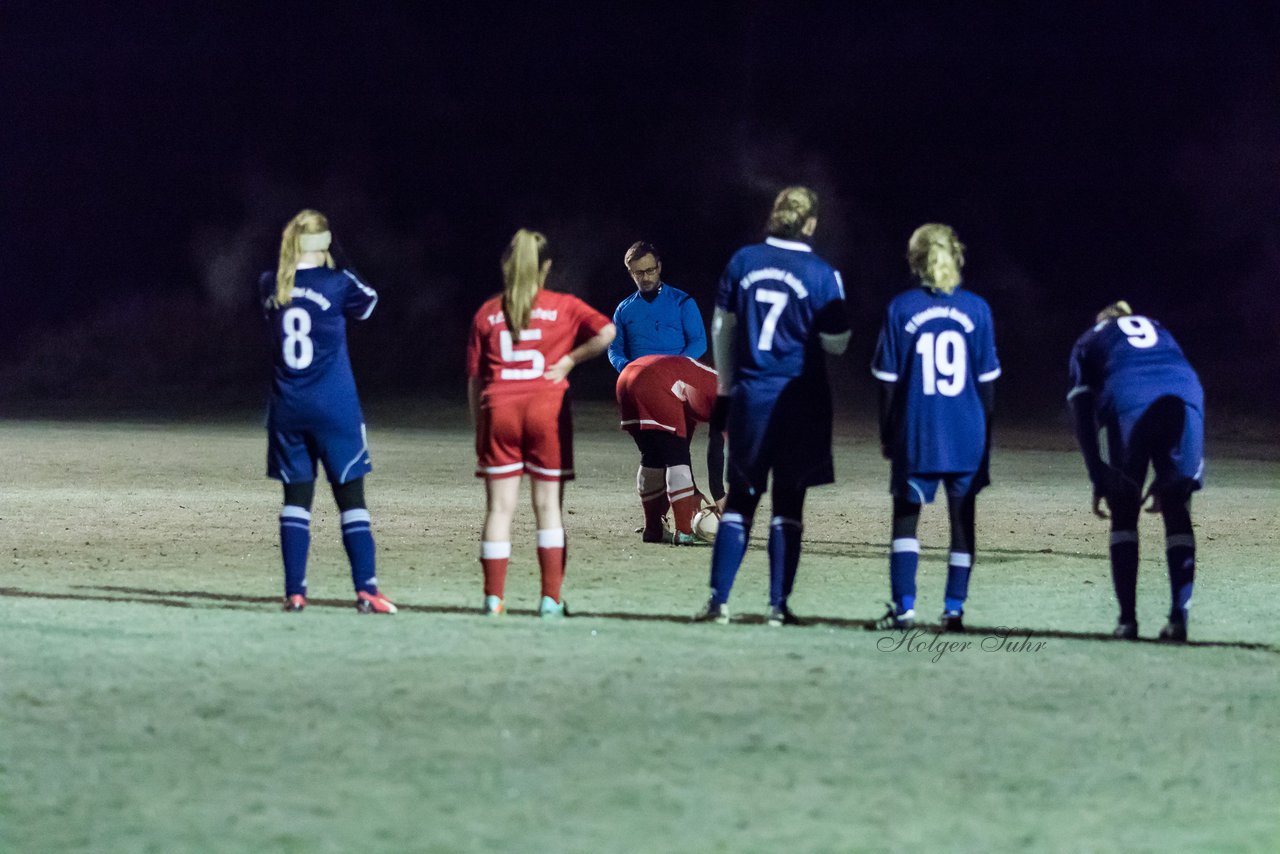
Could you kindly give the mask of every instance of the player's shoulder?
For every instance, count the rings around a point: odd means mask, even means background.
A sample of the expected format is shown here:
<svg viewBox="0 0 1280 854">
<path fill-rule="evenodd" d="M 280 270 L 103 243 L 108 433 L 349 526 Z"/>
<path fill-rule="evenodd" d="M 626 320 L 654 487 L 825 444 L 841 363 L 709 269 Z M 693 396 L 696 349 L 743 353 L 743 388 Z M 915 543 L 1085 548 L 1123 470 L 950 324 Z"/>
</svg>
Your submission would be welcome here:
<svg viewBox="0 0 1280 854">
<path fill-rule="evenodd" d="M 616 309 L 617 312 L 624 312 L 634 305 L 637 301 L 639 297 L 639 291 L 633 291 L 622 299 L 619 302 Z"/>
<path fill-rule="evenodd" d="M 986 298 L 977 292 L 966 287 L 955 290 L 953 296 L 960 304 L 971 307 L 986 312 L 990 313 L 990 306 Z"/>
<path fill-rule="evenodd" d="M 682 304 L 692 298 L 686 291 L 666 283 L 663 283 L 662 288 L 665 296 L 678 304 Z"/>
<path fill-rule="evenodd" d="M 485 300 L 477 310 L 473 317 L 473 322 L 477 325 L 479 325 L 493 315 L 502 311 L 502 294 L 496 294 Z"/>
<path fill-rule="evenodd" d="M 558 309 L 567 308 L 575 308 L 586 304 L 581 298 L 571 293 L 543 288 L 539 292 L 534 304 L 536 308 Z"/>
</svg>

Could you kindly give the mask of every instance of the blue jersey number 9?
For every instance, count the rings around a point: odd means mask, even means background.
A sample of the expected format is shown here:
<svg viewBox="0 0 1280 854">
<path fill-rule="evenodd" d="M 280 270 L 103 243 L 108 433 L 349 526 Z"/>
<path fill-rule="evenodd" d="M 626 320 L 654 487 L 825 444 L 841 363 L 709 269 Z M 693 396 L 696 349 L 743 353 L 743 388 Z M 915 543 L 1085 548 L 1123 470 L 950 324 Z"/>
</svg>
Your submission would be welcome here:
<svg viewBox="0 0 1280 854">
<path fill-rule="evenodd" d="M 1124 316 L 1117 318 L 1117 325 L 1125 335 L 1130 345 L 1140 349 L 1145 349 L 1155 346 L 1158 341 L 1158 333 L 1150 320 L 1144 317 L 1136 316 Z"/>
</svg>

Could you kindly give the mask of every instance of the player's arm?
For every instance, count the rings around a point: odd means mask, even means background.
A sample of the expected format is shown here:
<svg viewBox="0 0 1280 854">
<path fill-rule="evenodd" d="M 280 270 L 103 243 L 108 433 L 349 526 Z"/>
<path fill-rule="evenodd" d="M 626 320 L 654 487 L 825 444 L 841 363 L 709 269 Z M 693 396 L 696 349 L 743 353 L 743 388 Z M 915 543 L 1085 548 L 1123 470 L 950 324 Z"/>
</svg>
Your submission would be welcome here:
<svg viewBox="0 0 1280 854">
<path fill-rule="evenodd" d="M 890 315 L 886 314 L 886 318 L 879 335 L 871 370 L 872 374 L 879 382 L 878 404 L 879 416 L 879 433 L 882 456 L 886 459 L 891 459 L 898 426 L 898 411 L 897 386 L 900 379 L 896 366 L 896 341 L 891 333 L 893 328 Z"/>
<path fill-rule="evenodd" d="M 586 341 L 575 348 L 544 373 L 544 378 L 554 382 L 565 378 L 574 367 L 582 362 L 598 356 L 605 352 L 615 339 L 616 327 L 612 322 L 607 324 Z"/>
<path fill-rule="evenodd" d="M 709 427 L 712 433 L 722 433 L 727 427 L 729 400 L 736 368 L 734 344 L 735 340 L 737 320 L 736 314 L 718 306 L 713 315 L 711 327 L 712 348 L 717 370 L 717 397 L 712 409 Z"/>
<path fill-rule="evenodd" d="M 843 291 L 843 284 L 838 272 L 832 270 L 833 297 L 818 312 L 815 318 L 815 328 L 818 332 L 822 348 L 827 353 L 838 356 L 846 351 L 851 337 L 851 333 Z"/>
<path fill-rule="evenodd" d="M 343 274 L 348 278 L 349 282 L 344 305 L 344 314 L 349 318 L 357 320 L 365 320 L 371 315 L 378 301 L 378 293 L 349 270 L 342 270 Z"/>
<path fill-rule="evenodd" d="M 621 317 L 622 307 L 620 304 L 614 313 L 612 322 L 616 333 L 608 348 L 608 359 L 616 371 L 620 373 L 625 368 L 629 361 L 627 354 L 627 343 L 625 327 Z"/>
<path fill-rule="evenodd" d="M 480 405 L 482 386 L 482 382 L 479 377 L 468 377 L 468 383 L 467 387 L 468 395 L 468 405 L 471 422 L 473 427 L 479 423 L 480 413 Z"/>
<path fill-rule="evenodd" d="M 1086 386 L 1075 386 L 1067 398 L 1073 415 L 1073 423 L 1077 439 L 1093 489 L 1093 512 L 1102 519 L 1107 517 L 1100 507 L 1104 498 L 1108 473 L 1108 469 L 1101 456 L 1097 430 L 1095 396 L 1093 390 Z"/>
<path fill-rule="evenodd" d="M 685 356 L 696 359 L 704 355 L 707 349 L 707 342 L 701 314 L 695 301 L 690 297 L 685 299 L 681 307 L 681 317 L 685 344 L 679 355 Z"/>
<path fill-rule="evenodd" d="M 725 493 L 723 479 L 725 455 L 724 451 L 725 445 L 723 432 L 715 430 L 709 430 L 708 444 L 706 458 L 708 478 L 708 485 L 712 499 L 716 502 L 718 511 L 723 509 L 723 500 Z"/>
</svg>

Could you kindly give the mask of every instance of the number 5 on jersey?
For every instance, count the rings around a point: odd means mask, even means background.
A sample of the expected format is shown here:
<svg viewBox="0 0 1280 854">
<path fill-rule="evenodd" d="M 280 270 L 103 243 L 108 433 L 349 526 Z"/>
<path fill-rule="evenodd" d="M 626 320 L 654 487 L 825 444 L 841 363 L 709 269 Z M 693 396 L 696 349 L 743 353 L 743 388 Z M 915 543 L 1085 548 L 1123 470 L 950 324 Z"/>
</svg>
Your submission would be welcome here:
<svg viewBox="0 0 1280 854">
<path fill-rule="evenodd" d="M 515 342 L 509 330 L 499 331 L 501 359 L 505 362 L 532 362 L 530 368 L 502 368 L 501 380 L 532 380 L 543 376 L 545 369 L 545 356 L 537 349 L 515 349 Z M 521 334 L 521 342 L 542 340 L 542 329 L 526 329 Z"/>
</svg>

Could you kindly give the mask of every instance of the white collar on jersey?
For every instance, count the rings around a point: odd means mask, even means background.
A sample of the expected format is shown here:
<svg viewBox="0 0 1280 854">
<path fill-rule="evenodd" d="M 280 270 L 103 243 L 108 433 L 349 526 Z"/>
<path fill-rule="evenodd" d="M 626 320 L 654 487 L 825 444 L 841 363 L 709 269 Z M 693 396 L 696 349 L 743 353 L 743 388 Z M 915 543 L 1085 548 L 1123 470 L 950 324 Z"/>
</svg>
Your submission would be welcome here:
<svg viewBox="0 0 1280 854">
<path fill-rule="evenodd" d="M 296 268 L 297 270 L 314 269 L 323 266 L 322 264 L 308 263 L 299 263 Z"/>
<path fill-rule="evenodd" d="M 764 241 L 769 245 L 779 248 L 805 252 L 812 252 L 811 246 L 803 242 L 786 240 L 776 237 L 770 236 Z"/>
</svg>

